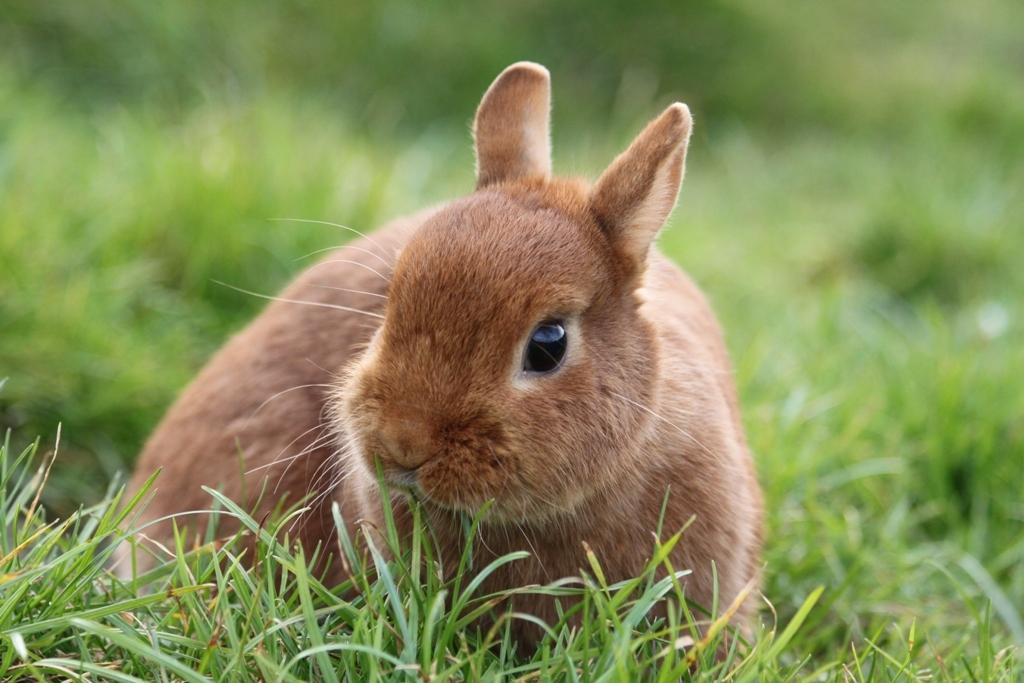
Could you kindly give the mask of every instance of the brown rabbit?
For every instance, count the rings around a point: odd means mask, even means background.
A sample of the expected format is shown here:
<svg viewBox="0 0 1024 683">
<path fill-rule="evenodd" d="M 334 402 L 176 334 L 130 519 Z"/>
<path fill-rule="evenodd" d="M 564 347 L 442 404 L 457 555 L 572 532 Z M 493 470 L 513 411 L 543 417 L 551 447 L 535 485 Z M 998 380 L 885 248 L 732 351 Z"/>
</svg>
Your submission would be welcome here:
<svg viewBox="0 0 1024 683">
<path fill-rule="evenodd" d="M 476 115 L 477 189 L 469 196 L 390 224 L 308 269 L 250 325 L 220 351 L 176 403 L 147 443 L 132 481 L 137 488 L 156 468 L 163 468 L 147 519 L 209 507 L 203 483 L 266 511 L 284 493 L 294 502 L 311 491 L 320 491 L 298 534 L 308 547 L 334 538 L 329 505 L 337 500 L 349 525 L 360 519 L 381 523 L 382 511 L 376 481 L 377 462 L 392 487 L 419 496 L 446 558 L 459 554 L 464 535 L 460 515 L 493 500 L 475 551 L 487 557 L 525 549 L 533 555 L 490 576 L 486 588 L 512 587 L 575 575 L 586 565 L 585 544 L 594 550 L 610 582 L 638 574 L 649 556 L 663 506 L 666 535 L 692 521 L 672 557 L 675 567 L 693 570 L 685 580 L 687 596 L 700 605 L 710 605 L 716 573 L 720 604 L 727 605 L 759 574 L 762 499 L 741 424 L 727 355 L 715 317 L 695 284 L 651 246 L 677 200 L 691 126 L 689 110 L 677 102 L 652 121 L 592 186 L 580 180 L 551 178 L 549 134 L 549 72 L 537 64 L 519 63 L 506 68 L 486 93 Z M 539 598 L 516 606 L 552 621 L 553 605 Z M 166 540 L 170 525 L 166 519 L 148 529 L 153 540 Z M 400 524 L 409 525 L 398 495 L 392 498 Z M 254 500 L 264 476 L 271 482 L 257 506 Z"/>
</svg>

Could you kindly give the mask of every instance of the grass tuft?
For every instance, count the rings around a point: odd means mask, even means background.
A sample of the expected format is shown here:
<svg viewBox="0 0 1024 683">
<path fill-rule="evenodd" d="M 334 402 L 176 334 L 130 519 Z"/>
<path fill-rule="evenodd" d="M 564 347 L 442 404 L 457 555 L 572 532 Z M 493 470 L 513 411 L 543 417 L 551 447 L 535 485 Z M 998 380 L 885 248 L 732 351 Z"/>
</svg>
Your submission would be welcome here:
<svg viewBox="0 0 1024 683">
<path fill-rule="evenodd" d="M 393 527 L 354 544 L 335 509 L 340 551 L 351 574 L 341 586 L 324 586 L 310 570 L 312 561 L 282 533 L 297 510 L 262 525 L 217 491 L 209 490 L 212 506 L 241 521 L 243 530 L 234 537 L 190 548 L 179 534 L 175 557 L 142 576 L 120 581 L 107 570 L 115 544 L 126 539 L 141 542 L 131 524 L 147 490 L 122 503 L 120 490 L 95 505 L 81 508 L 64 520 L 50 519 L 38 501 L 52 457 L 42 457 L 38 442 L 15 454 L 8 437 L 0 452 L 0 509 L 4 514 L 0 548 L 0 679 L 50 679 L 130 681 L 179 680 L 199 683 L 214 680 L 293 681 L 324 680 L 679 680 L 786 680 L 811 673 L 825 680 L 842 680 L 852 672 L 864 680 L 896 680 L 929 672 L 953 681 L 962 676 L 1009 680 L 1022 672 L 1018 653 L 1011 647 L 994 648 L 993 613 L 1007 606 L 963 596 L 975 635 L 935 658 L 921 643 L 916 619 L 905 635 L 897 624 L 875 628 L 836 658 L 813 654 L 814 631 L 820 628 L 825 587 L 814 588 L 783 621 L 764 620 L 749 642 L 726 625 L 737 603 L 716 614 L 695 616 L 687 607 L 680 581 L 687 571 L 670 566 L 671 547 L 685 540 L 685 531 L 655 544 L 645 573 L 631 580 L 608 585 L 597 557 L 588 551 L 589 570 L 576 579 L 491 594 L 479 592 L 484 578 L 500 566 L 525 559 L 527 552 L 512 553 L 475 568 L 467 550 L 453 576 L 445 580 L 414 502 L 414 538 L 400 543 Z M 563 596 L 571 604 L 557 624 L 546 624 L 503 607 L 514 595 L 532 592 Z M 517 619 L 535 624 L 544 634 L 536 650 L 525 653 L 512 636 Z M 256 565 L 252 569 L 236 551 L 247 536 L 255 536 Z M 667 616 L 654 618 L 654 608 L 666 603 Z"/>
</svg>

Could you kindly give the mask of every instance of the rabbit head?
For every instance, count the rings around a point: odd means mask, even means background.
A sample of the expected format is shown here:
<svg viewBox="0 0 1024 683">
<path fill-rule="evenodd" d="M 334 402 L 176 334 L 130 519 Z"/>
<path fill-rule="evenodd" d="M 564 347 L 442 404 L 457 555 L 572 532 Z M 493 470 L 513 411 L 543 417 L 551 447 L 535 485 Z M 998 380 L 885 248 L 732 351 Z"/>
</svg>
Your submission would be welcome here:
<svg viewBox="0 0 1024 683">
<path fill-rule="evenodd" d="M 516 520 L 542 520 L 573 513 L 598 490 L 608 490 L 643 466 L 642 444 L 653 420 L 646 409 L 659 379 L 659 351 L 656 336 L 640 311 L 643 277 L 652 243 L 673 209 L 682 177 L 691 121 L 686 105 L 675 103 L 653 120 L 594 183 L 551 177 L 549 132 L 550 82 L 546 68 L 521 62 L 506 69 L 485 93 L 474 122 L 478 185 L 472 194 L 441 207 L 420 227 L 398 255 L 388 287 L 384 319 L 365 352 L 349 366 L 334 401 L 334 419 L 355 463 L 373 476 L 379 470 L 390 485 L 413 490 L 426 504 L 468 512 L 493 499 L 492 514 Z"/>
</svg>

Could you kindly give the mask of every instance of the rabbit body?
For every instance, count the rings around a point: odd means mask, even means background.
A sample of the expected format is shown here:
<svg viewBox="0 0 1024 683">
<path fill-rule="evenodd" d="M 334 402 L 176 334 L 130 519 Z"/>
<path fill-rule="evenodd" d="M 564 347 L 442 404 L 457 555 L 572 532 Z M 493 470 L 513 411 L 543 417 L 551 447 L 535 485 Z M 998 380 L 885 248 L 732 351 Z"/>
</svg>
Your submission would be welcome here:
<svg viewBox="0 0 1024 683">
<path fill-rule="evenodd" d="M 697 286 L 652 245 L 676 201 L 691 124 L 686 106 L 673 104 L 593 183 L 551 177 L 548 135 L 549 79 L 543 67 L 521 62 L 504 71 L 487 92 L 476 116 L 477 190 L 467 197 L 397 220 L 329 255 L 303 273 L 254 321 L 225 345 L 175 403 L 144 448 L 131 486 L 138 487 L 156 468 L 164 468 L 144 516 L 149 520 L 210 506 L 204 483 L 251 507 L 258 519 L 285 499 L 309 498 L 295 535 L 306 545 L 335 547 L 331 505 L 337 502 L 352 533 L 362 521 L 381 529 L 385 505 L 391 505 L 402 531 L 410 529 L 405 494 L 417 496 L 438 541 L 442 565 L 453 568 L 464 547 L 464 517 L 489 504 L 473 554 L 480 566 L 507 552 L 526 549 L 531 557 L 502 567 L 488 578 L 484 591 L 548 582 L 585 571 L 591 548 L 610 582 L 638 575 L 649 560 L 659 526 L 662 539 L 686 527 L 670 558 L 674 567 L 693 571 L 683 580 L 689 600 L 709 608 L 715 595 L 723 608 L 758 580 L 761 544 L 762 498 L 741 423 L 729 361 L 718 323 Z M 553 623 L 557 613 L 550 599 L 521 596 L 515 606 Z M 149 526 L 146 534 L 165 543 L 172 523 L 166 519 Z M 391 492 L 385 501 L 378 490 L 378 469 Z M 530 365 L 538 350 L 556 357 Z M 738 612 L 741 621 L 754 606 L 749 599 Z M 545 336 L 562 333 L 553 346 Z"/>
</svg>

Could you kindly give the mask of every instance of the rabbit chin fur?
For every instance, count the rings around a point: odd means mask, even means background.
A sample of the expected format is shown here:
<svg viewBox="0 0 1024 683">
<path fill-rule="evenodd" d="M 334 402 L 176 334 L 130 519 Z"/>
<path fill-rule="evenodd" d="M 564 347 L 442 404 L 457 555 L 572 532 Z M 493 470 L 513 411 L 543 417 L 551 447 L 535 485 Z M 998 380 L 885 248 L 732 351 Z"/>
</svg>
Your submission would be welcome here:
<svg viewBox="0 0 1024 683">
<path fill-rule="evenodd" d="M 651 245 L 675 204 L 692 121 L 685 105 L 675 104 L 650 123 L 594 184 L 550 177 L 549 76 L 538 64 L 520 63 L 505 69 L 485 95 L 476 116 L 477 189 L 465 198 L 397 220 L 335 252 L 301 274 L 266 310 L 219 351 L 175 403 L 145 445 L 130 487 L 137 488 L 158 468 L 163 469 L 142 520 L 155 549 L 171 537 L 171 514 L 210 507 L 202 485 L 217 487 L 261 518 L 276 506 L 306 498 L 309 508 L 292 531 L 306 547 L 335 547 L 331 505 L 337 501 L 351 533 L 362 520 L 380 527 L 385 503 L 392 506 L 401 529 L 411 526 L 401 491 L 411 489 L 423 503 L 447 568 L 463 549 L 462 516 L 493 500 L 473 550 L 477 562 L 515 550 L 529 550 L 531 558 L 504 566 L 489 577 L 484 591 L 571 577 L 587 566 L 586 545 L 597 555 L 609 582 L 642 572 L 662 515 L 663 538 L 689 524 L 671 559 L 674 567 L 693 570 L 684 580 L 688 599 L 710 607 L 716 580 L 719 604 L 727 605 L 759 575 L 763 503 L 742 427 L 729 362 L 719 326 L 698 287 Z M 535 325 L 550 318 L 565 321 L 569 348 L 559 369 L 543 375 L 522 372 L 523 349 Z M 552 622 L 555 606 L 546 598 L 523 596 L 515 606 Z M 386 502 L 378 492 L 377 467 L 393 488 Z M 202 515 L 178 518 L 178 525 L 202 529 Z M 742 624 L 754 605 L 750 598 L 735 618 Z M 230 519 L 221 519 L 222 534 L 235 528 Z M 119 570 L 130 567 L 122 547 Z"/>
</svg>

